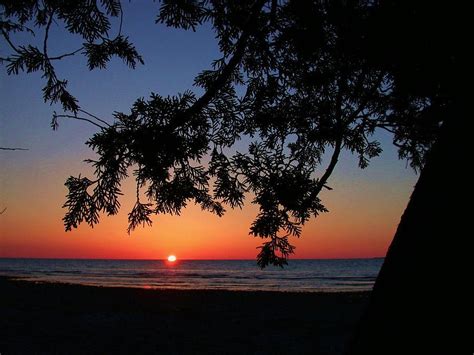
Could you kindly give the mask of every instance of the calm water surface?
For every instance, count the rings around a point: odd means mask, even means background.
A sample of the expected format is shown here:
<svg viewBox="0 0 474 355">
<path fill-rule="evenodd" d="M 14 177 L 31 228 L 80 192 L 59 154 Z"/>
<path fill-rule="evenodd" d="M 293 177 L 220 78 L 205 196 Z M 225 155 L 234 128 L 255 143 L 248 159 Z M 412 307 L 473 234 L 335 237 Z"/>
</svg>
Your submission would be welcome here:
<svg viewBox="0 0 474 355">
<path fill-rule="evenodd" d="M 175 289 L 219 289 L 232 290 L 313 292 L 324 291 L 337 292 L 370 290 L 381 267 L 383 259 L 302 260 L 290 260 L 288 266 L 284 268 L 269 267 L 263 270 L 259 269 L 254 260 L 179 260 L 173 263 L 161 260 L 95 260 L 53 259 L 0 259 L 0 275 L 17 277 L 35 281 L 57 282 L 100 286 Z"/>
</svg>

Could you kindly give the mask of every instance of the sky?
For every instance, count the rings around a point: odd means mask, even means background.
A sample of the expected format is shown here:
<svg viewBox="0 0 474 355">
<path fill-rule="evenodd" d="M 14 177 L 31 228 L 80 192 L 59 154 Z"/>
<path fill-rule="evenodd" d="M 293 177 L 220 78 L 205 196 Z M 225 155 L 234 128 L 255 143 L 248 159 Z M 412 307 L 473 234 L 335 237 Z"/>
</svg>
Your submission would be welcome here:
<svg viewBox="0 0 474 355">
<path fill-rule="evenodd" d="M 5 67 L 0 67 L 0 147 L 26 147 L 29 151 L 0 151 L 0 210 L 7 209 L 0 217 L 0 257 L 161 259 L 175 253 L 179 259 L 254 259 L 263 240 L 249 236 L 249 226 L 259 210 L 248 202 L 244 209 L 230 210 L 220 218 L 191 204 L 180 216 L 159 215 L 154 217 L 153 227 L 137 228 L 131 235 L 127 235 L 127 215 L 134 203 L 134 183 L 130 180 L 124 184 L 121 212 L 111 217 L 102 216 L 100 224 L 92 228 L 84 224 L 71 232 L 64 232 L 62 220 L 65 211 L 62 207 L 67 190 L 63 183 L 70 175 L 87 174 L 91 170 L 82 160 L 95 156 L 84 143 L 95 131 L 94 126 L 78 121 L 61 121 L 59 131 L 52 131 L 50 124 L 53 110 L 59 109 L 43 102 L 41 89 L 44 85 L 39 73 L 8 76 Z M 124 16 L 123 31 L 135 45 L 146 63 L 134 70 L 128 68 L 119 60 L 112 60 L 107 70 L 88 71 L 84 57 L 76 57 L 59 62 L 57 68 L 59 76 L 68 79 L 70 90 L 78 99 L 82 108 L 108 119 L 114 111 L 127 112 L 137 97 L 148 97 L 151 92 L 168 95 L 191 89 L 200 92 L 191 86 L 195 76 L 220 55 L 212 30 L 206 26 L 198 28 L 196 32 L 177 30 L 153 23 L 160 6 L 153 2 L 124 2 Z M 297 247 L 293 258 L 351 258 L 384 256 L 418 176 L 399 158 L 386 132 L 377 136 L 385 151 L 367 169 L 359 170 L 356 158 L 345 152 L 329 182 L 333 191 L 323 191 L 320 196 L 330 212 L 312 219 L 305 225 L 301 238 L 290 241 Z M 53 54 L 71 51 L 81 46 L 78 39 L 64 33 L 60 27 L 54 27 L 50 37 L 49 51 Z M 5 41 L 0 40 L 0 56 L 9 54 Z M 14 39 L 20 43 L 28 38 L 20 36 Z"/>
</svg>

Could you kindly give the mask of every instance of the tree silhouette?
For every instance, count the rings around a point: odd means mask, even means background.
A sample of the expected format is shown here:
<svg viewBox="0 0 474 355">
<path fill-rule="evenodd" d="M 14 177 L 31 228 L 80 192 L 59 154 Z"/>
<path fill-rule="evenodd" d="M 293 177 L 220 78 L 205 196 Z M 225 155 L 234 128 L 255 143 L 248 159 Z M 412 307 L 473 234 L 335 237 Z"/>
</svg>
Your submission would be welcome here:
<svg viewBox="0 0 474 355">
<path fill-rule="evenodd" d="M 458 5 L 449 6 L 442 3 L 383 1 L 374 11 L 369 25 L 365 45 L 360 47 L 370 64 L 390 73 L 393 79 L 394 116 L 398 131 L 405 137 L 422 137 L 434 122 L 440 126 L 407 207 L 402 217 L 375 284 L 369 307 L 350 349 L 350 354 L 369 354 L 373 353 L 398 354 L 407 352 L 421 354 L 446 353 L 468 353 L 474 350 L 466 329 L 456 325 L 471 318 L 465 312 L 473 307 L 462 284 L 454 288 L 442 285 L 441 278 L 449 280 L 459 273 L 469 279 L 470 270 L 464 263 L 469 257 L 462 252 L 469 249 L 463 231 L 469 229 L 467 211 L 459 206 L 465 206 L 464 197 L 471 188 L 470 178 L 462 172 L 456 174 L 449 167 L 457 167 L 464 170 L 468 157 L 463 153 L 470 152 L 470 131 L 467 117 L 469 110 L 466 92 L 465 73 L 470 70 L 466 55 L 468 39 L 467 9 Z M 410 114 L 410 105 L 421 100 L 430 103 L 418 117 Z M 446 184 L 456 175 L 456 186 Z"/>
<path fill-rule="evenodd" d="M 43 97 L 45 102 L 60 103 L 64 110 L 76 114 L 81 111 L 76 98 L 67 90 L 67 80 L 58 78 L 53 63 L 81 52 L 87 57 L 89 69 L 104 68 L 107 61 L 113 56 L 118 56 L 129 66 L 133 68 L 139 63 L 143 63 L 142 59 L 138 54 L 135 49 L 121 33 L 122 21 L 122 13 L 120 1 L 116 0 L 102 0 L 98 2 L 85 0 L 72 2 L 50 1 L 26 1 L 2 1 L 1 5 L 2 17 L 0 21 L 0 28 L 3 38 L 13 53 L 6 57 L 0 57 L 0 63 L 6 63 L 7 74 L 17 74 L 24 71 L 28 73 L 40 71 L 46 83 L 43 89 Z M 73 51 L 55 55 L 51 55 L 48 50 L 50 27 L 55 23 L 55 19 L 59 20 L 70 33 L 80 36 L 84 42 L 83 46 Z M 15 45 L 11 36 L 18 32 L 27 33 L 34 37 L 37 31 L 43 34 L 43 44 L 42 48 L 33 45 L 19 46 Z M 109 39 L 108 33 L 111 28 L 110 18 L 121 17 L 117 37 Z M 57 124 L 53 119 L 52 125 L 55 129 Z"/>
<path fill-rule="evenodd" d="M 224 205 L 241 208 L 247 194 L 259 208 L 259 213 L 249 229 L 251 235 L 265 239 L 258 257 L 259 265 L 283 265 L 294 248 L 289 241 L 290 236 L 300 237 L 301 228 L 310 217 L 327 211 L 318 196 L 323 188 L 331 189 L 327 184 L 343 148 L 358 155 L 360 168 L 365 168 L 371 158 L 381 153 L 380 144 L 371 138 L 377 128 L 392 131 L 402 159 L 407 157 L 414 168 L 420 168 L 439 128 L 440 120 L 424 120 L 422 115 L 433 106 L 427 98 L 406 101 L 402 111 L 394 93 L 394 77 L 384 67 L 374 65 L 360 54 L 374 5 L 369 2 L 341 3 L 254 1 L 232 3 L 217 1 L 163 2 L 156 22 L 178 28 L 193 29 L 205 22 L 212 23 L 222 56 L 212 63 L 212 69 L 203 71 L 195 78 L 195 85 L 206 91 L 199 99 L 190 90 L 169 98 L 152 93 L 149 99 L 137 99 L 129 113 L 114 113 L 114 121 L 110 123 L 80 108 L 77 101 L 66 89 L 67 81 L 56 78 L 53 62 L 77 53 L 85 54 L 90 69 L 103 68 L 111 57 L 116 54 L 132 67 L 143 60 L 120 31 L 114 39 L 105 38 L 110 29 L 110 18 L 122 16 L 120 1 L 112 1 L 60 3 L 52 1 L 4 4 L 2 34 L 14 53 L 4 59 L 9 74 L 41 70 L 46 81 L 43 91 L 45 101 L 62 103 L 65 114 L 53 113 L 52 127 L 57 128 L 59 118 L 76 118 L 93 124 L 100 129 L 87 143 L 100 157 L 89 161 L 95 168 L 95 178 L 71 177 L 65 182 L 69 190 L 66 202 L 65 228 L 70 231 L 84 221 L 92 226 L 99 221 L 100 213 L 117 214 L 119 207 L 120 185 L 131 167 L 137 184 L 136 203 L 129 215 L 129 232 L 141 224 L 151 224 L 150 215 L 158 213 L 178 214 L 191 201 L 220 216 L 225 212 Z M 67 30 L 82 37 L 85 45 L 76 51 L 51 57 L 47 52 L 48 34 L 53 18 L 62 19 Z M 31 22 L 44 32 L 44 48 L 14 46 L 10 33 L 33 30 L 26 26 Z M 231 155 L 228 150 L 243 136 L 252 138 L 247 150 Z M 330 147 L 334 151 L 327 167 L 321 167 L 322 156 Z M 245 95 L 237 96 L 235 85 L 246 86 Z M 208 167 L 200 161 L 210 155 Z M 142 189 L 148 201 L 140 199 Z"/>
</svg>

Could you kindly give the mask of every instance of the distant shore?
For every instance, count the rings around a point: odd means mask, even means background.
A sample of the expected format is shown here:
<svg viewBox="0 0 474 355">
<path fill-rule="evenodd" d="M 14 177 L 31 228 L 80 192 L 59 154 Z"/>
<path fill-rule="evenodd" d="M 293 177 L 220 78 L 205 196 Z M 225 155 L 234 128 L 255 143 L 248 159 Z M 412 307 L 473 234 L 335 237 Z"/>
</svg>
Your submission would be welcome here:
<svg viewBox="0 0 474 355">
<path fill-rule="evenodd" d="M 1 298 L 0 309 L 0 354 L 30 353 L 133 353 L 188 354 L 192 353 L 235 354 L 342 354 L 344 344 L 351 335 L 368 302 L 370 292 L 344 293 L 313 293 L 177 290 L 153 290 L 122 288 L 112 288 L 46 283 L 36 283 L 0 277 Z"/>
</svg>

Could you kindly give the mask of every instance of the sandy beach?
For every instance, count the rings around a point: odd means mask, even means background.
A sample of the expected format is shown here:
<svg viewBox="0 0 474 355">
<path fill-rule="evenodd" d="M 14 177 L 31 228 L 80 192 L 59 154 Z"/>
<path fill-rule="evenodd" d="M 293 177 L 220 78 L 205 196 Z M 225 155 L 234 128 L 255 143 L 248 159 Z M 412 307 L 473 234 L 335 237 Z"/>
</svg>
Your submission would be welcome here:
<svg viewBox="0 0 474 355">
<path fill-rule="evenodd" d="M 94 287 L 62 284 L 38 283 L 0 278 L 1 299 L 0 312 L 0 354 L 64 353 L 99 353 L 104 354 L 129 353 L 190 354 L 196 353 L 219 354 L 341 354 L 345 343 L 350 336 L 368 301 L 369 293 L 311 293 L 154 290 L 143 289 Z"/>
</svg>

